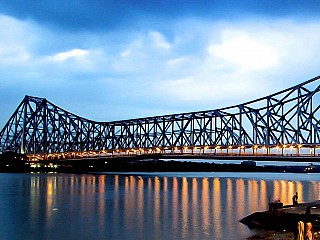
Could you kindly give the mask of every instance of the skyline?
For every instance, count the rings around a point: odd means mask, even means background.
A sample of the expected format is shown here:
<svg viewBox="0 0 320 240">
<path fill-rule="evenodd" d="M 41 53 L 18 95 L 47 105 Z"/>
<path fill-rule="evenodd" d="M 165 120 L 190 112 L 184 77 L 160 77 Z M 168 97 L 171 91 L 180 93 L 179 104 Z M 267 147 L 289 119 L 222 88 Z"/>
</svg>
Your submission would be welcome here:
<svg viewBox="0 0 320 240">
<path fill-rule="evenodd" d="M 45 1 L 40 4 L 32 3 L 24 4 L 19 1 L 1 1 L 0 6 L 0 78 L 0 129 L 3 127 L 25 95 L 42 97 L 62 108 L 84 118 L 102 122 L 215 109 L 235 105 L 263 97 L 293 86 L 319 75 L 320 31 L 320 23 L 318 15 L 320 4 L 316 1 L 305 1 L 303 5 L 296 1 L 285 1 L 279 2 L 262 1 L 257 4 L 252 1 L 242 1 L 240 5 L 237 1 L 196 1 L 174 1 L 175 5 L 168 1 L 155 2 L 151 1 L 93 1 L 81 1 L 65 3 Z"/>
</svg>

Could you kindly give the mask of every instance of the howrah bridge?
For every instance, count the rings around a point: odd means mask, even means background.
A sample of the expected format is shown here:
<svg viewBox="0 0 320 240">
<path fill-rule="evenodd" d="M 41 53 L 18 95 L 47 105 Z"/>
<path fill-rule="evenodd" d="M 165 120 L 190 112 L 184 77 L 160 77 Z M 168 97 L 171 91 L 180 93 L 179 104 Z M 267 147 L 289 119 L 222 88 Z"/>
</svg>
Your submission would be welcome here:
<svg viewBox="0 0 320 240">
<path fill-rule="evenodd" d="M 238 156 L 275 156 L 280 159 L 287 156 L 314 158 L 320 157 L 320 75 L 300 84 L 265 97 L 244 103 L 219 109 L 133 119 L 120 121 L 100 122 L 89 120 L 67 111 L 44 98 L 25 96 L 19 105 L 0 132 L 0 153 L 10 151 L 25 154 L 31 159 L 38 160 L 87 158 L 102 157 L 119 157 L 143 155 L 148 155 L 195 156 L 199 158 L 206 156 L 216 157 L 223 156 L 236 158 Z"/>
</svg>

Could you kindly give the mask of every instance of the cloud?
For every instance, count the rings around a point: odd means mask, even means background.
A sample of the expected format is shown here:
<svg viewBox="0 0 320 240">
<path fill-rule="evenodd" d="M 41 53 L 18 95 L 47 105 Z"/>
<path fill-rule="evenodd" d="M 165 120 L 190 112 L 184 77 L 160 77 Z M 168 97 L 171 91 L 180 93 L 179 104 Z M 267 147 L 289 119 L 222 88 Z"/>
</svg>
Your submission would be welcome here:
<svg viewBox="0 0 320 240">
<path fill-rule="evenodd" d="M 25 62 L 30 59 L 30 54 L 27 49 L 30 47 L 30 42 L 34 41 L 34 39 L 26 34 L 29 28 L 25 22 L 18 21 L 9 17 L 0 15 L 0 61 L 2 64 L 17 63 Z M 23 41 L 20 40 L 23 39 Z"/>
<path fill-rule="evenodd" d="M 244 18 L 249 15 L 262 16 L 267 18 L 274 17 L 286 17 L 297 16 L 303 19 L 311 19 L 318 16 L 320 9 L 320 1 L 306 0 L 302 2 L 289 0 L 277 1 L 262 0 L 258 3 L 252 0 L 234 1 L 217 0 L 217 1 L 202 0 L 198 1 L 191 1 L 175 0 L 174 2 L 166 0 L 156 2 L 147 0 L 133 1 L 107 1 L 103 0 L 87 1 L 83 0 L 75 1 L 61 1 L 43 0 L 40 4 L 37 0 L 26 3 L 20 1 L 6 0 L 0 1 L 0 13 L 12 16 L 21 20 L 30 19 L 36 22 L 41 23 L 56 29 L 62 28 L 71 31 L 95 30 L 112 31 L 119 29 L 141 29 L 141 26 L 157 25 L 158 27 L 167 25 L 174 21 L 183 21 L 186 17 L 199 18 L 211 21 L 214 16 L 215 21 L 223 20 L 236 21 L 240 18 Z"/>
<path fill-rule="evenodd" d="M 279 61 L 279 57 L 275 49 L 260 41 L 249 36 L 246 32 L 228 31 L 223 31 L 222 34 L 222 44 L 214 44 L 209 46 L 208 51 L 209 55 L 220 58 L 222 62 L 223 61 L 228 62 L 242 68 L 252 71 L 268 69 L 278 65 Z"/>
<path fill-rule="evenodd" d="M 320 46 L 320 24 L 316 21 L 303 22 L 285 19 L 262 20 L 257 23 L 256 19 L 245 19 L 236 23 L 204 20 L 191 18 L 168 25 L 165 32 L 155 26 L 130 31 L 88 31 L 76 34 L 72 31 L 53 29 L 29 20 L 22 21 L 6 16 L 0 16 L 0 73 L 1 77 L 0 88 L 1 101 L 5 104 L 0 119 L 0 127 L 7 120 L 18 104 L 11 99 L 22 99 L 25 94 L 48 98 L 52 102 L 81 116 L 96 120 L 104 121 L 219 108 L 244 102 L 276 92 L 318 75 Z"/>
<path fill-rule="evenodd" d="M 69 59 L 75 59 L 80 60 L 85 59 L 85 57 L 90 53 L 86 50 L 80 49 L 74 49 L 64 52 L 58 53 L 51 57 L 48 58 L 51 59 L 54 61 L 60 62 L 64 62 Z"/>
<path fill-rule="evenodd" d="M 168 60 L 168 71 L 175 70 L 169 77 L 163 76 L 162 80 L 154 85 L 154 89 L 163 89 L 157 93 L 166 97 L 164 99 L 177 105 L 190 106 L 191 110 L 204 109 L 212 109 L 241 103 L 268 95 L 292 86 L 318 75 L 319 63 L 316 59 L 320 52 L 319 41 L 320 33 L 314 34 L 320 26 L 318 22 L 310 22 L 298 23 L 294 21 L 282 20 L 277 20 L 271 23 L 264 22 L 246 21 L 236 24 L 225 23 L 221 24 L 206 25 L 206 32 L 195 32 L 194 37 L 199 36 L 208 40 L 202 44 L 203 54 L 199 54 L 201 48 L 197 49 L 188 56 L 183 56 Z M 172 46 L 173 50 L 179 46 Z"/>
<path fill-rule="evenodd" d="M 178 66 L 182 64 L 187 61 L 186 57 L 177 57 L 179 58 L 169 59 L 167 62 L 168 66 L 172 66 L 173 67 Z"/>
<path fill-rule="evenodd" d="M 151 31 L 149 34 L 152 41 L 155 47 L 158 47 L 156 48 L 167 50 L 171 48 L 171 45 L 166 41 L 164 36 L 160 33 L 159 32 Z"/>
</svg>

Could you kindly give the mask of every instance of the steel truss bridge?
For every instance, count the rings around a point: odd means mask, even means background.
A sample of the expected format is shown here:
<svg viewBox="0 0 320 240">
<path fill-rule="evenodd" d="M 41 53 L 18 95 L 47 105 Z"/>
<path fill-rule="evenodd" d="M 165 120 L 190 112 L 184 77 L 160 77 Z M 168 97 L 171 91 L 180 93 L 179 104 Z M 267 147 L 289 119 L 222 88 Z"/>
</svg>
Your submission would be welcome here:
<svg viewBox="0 0 320 240">
<path fill-rule="evenodd" d="M 320 75 L 293 87 L 265 97 L 239 105 L 213 110 L 185 113 L 109 122 L 99 122 L 86 119 L 69 112 L 42 98 L 26 96 L 0 132 L 0 152 L 13 151 L 26 154 L 30 158 L 39 160 L 93 157 L 109 157 L 156 154 L 217 156 L 221 155 L 230 156 L 300 156 L 317 157 L 320 151 Z"/>
</svg>

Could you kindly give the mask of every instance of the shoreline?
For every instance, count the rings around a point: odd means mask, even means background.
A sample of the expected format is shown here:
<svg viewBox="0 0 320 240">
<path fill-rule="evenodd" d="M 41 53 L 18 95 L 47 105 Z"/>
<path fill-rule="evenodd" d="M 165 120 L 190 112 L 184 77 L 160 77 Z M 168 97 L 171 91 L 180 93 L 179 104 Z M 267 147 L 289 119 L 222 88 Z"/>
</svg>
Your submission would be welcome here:
<svg viewBox="0 0 320 240">
<path fill-rule="evenodd" d="M 31 161 L 24 155 L 12 152 L 8 152 L 4 154 L 0 154 L 0 172 L 58 172 L 77 173 L 100 172 L 236 172 L 279 173 L 320 173 L 320 165 L 316 165 L 305 163 L 305 165 L 262 165 L 264 166 L 257 165 L 257 162 L 249 158 L 238 159 L 238 163 L 219 162 L 220 158 L 214 159 L 210 162 L 194 161 L 195 156 L 189 159 L 179 159 L 163 159 L 163 156 L 139 156 L 135 158 L 94 158 L 72 159 L 40 160 L 42 161 Z"/>
<path fill-rule="evenodd" d="M 258 166 L 250 162 L 232 163 L 210 163 L 202 162 L 166 160 L 166 161 L 157 159 L 138 161 L 126 161 L 112 160 L 106 161 L 95 159 L 97 160 L 75 160 L 50 162 L 46 161 L 36 162 L 20 161 L 0 161 L 0 172 L 56 172 L 67 173 L 110 172 L 118 173 L 125 172 L 130 172 L 134 173 L 143 172 L 193 172 L 232 172 L 255 173 L 320 173 L 320 166 L 316 165 L 311 166 L 276 166 L 272 165 Z"/>
</svg>

